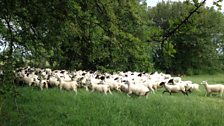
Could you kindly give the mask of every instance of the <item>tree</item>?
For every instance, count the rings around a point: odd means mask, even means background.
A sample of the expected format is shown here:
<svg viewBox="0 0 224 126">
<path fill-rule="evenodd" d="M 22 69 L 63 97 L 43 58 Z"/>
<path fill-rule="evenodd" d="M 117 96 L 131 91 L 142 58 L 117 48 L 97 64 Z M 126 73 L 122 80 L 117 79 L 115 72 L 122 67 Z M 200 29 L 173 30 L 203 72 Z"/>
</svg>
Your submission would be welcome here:
<svg viewBox="0 0 224 126">
<path fill-rule="evenodd" d="M 210 72 L 215 70 L 221 66 L 217 52 L 217 43 L 212 42 L 210 38 L 214 38 L 222 44 L 221 37 L 217 37 L 217 35 L 223 34 L 223 15 L 213 9 L 203 7 L 198 10 L 198 14 L 194 15 L 187 21 L 185 25 L 178 29 L 177 32 L 166 41 L 164 46 L 162 49 L 166 51 L 161 51 L 160 47 L 156 52 L 154 58 L 157 66 L 155 67 L 168 71 L 166 72 L 180 73 L 184 73 L 188 72 L 189 74 L 194 73 L 199 73 L 205 71 L 210 71 Z M 193 4 L 177 2 L 168 2 L 166 3 L 164 2 L 157 5 L 154 9 L 153 7 L 150 13 L 159 29 L 163 33 L 165 33 L 179 22 L 179 20 L 188 15 L 188 12 L 194 8 Z"/>
</svg>

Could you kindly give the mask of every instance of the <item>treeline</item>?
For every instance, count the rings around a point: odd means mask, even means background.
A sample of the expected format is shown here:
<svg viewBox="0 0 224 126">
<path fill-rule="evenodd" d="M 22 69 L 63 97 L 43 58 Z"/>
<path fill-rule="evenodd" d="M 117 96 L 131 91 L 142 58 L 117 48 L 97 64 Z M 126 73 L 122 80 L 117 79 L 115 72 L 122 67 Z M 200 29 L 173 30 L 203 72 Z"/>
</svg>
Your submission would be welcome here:
<svg viewBox="0 0 224 126">
<path fill-rule="evenodd" d="M 211 8 L 207 8 L 203 6 L 184 23 L 174 34 L 166 36 L 167 40 L 163 40 L 165 35 L 180 23 L 195 7 L 197 3 L 183 2 L 164 2 L 160 3 L 155 7 L 148 7 L 144 1 L 136 0 L 68 0 L 64 1 L 58 0 L 50 0 L 46 1 L 42 0 L 0 0 L 0 38 L 1 48 L 6 47 L 0 54 L 2 69 L 20 67 L 18 66 L 31 65 L 37 67 L 44 67 L 49 66 L 56 69 L 78 69 L 108 71 L 143 71 L 147 72 L 151 71 L 158 70 L 175 74 L 195 74 L 217 72 L 223 71 L 224 58 L 223 51 L 224 44 L 223 40 L 224 28 L 224 18 L 223 14 Z"/>
</svg>

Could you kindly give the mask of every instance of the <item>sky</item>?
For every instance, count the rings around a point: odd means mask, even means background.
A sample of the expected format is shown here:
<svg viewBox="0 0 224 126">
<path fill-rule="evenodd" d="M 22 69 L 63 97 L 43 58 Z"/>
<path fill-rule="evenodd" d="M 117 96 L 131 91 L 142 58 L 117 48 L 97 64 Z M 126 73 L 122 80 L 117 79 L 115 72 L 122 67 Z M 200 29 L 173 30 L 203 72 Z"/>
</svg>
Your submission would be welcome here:
<svg viewBox="0 0 224 126">
<path fill-rule="evenodd" d="M 156 6 L 157 3 L 163 1 L 161 0 L 146 0 L 148 6 L 152 6 L 150 7 Z M 215 0 L 206 0 L 206 6 L 210 7 L 213 6 L 213 1 Z M 186 1 L 184 0 L 162 0 L 165 1 Z M 224 0 L 221 5 L 222 5 L 222 12 L 224 12 Z M 199 0 L 199 1 L 200 1 L 201 0 Z"/>
</svg>

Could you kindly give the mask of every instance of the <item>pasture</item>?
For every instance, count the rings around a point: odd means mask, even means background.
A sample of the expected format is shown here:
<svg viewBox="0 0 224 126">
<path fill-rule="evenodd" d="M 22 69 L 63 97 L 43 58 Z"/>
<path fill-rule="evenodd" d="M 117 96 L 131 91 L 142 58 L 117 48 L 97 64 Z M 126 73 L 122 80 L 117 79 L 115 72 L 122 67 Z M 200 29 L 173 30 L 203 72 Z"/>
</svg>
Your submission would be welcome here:
<svg viewBox="0 0 224 126">
<path fill-rule="evenodd" d="M 11 96 L 6 96 L 6 100 L 1 102 L 0 125 L 3 126 L 13 125 L 11 126 L 20 125 L 38 126 L 41 125 L 51 125 L 55 126 L 60 125 L 69 125 L 86 126 L 90 125 L 93 126 L 97 125 L 134 126 L 141 125 L 158 126 L 191 126 L 189 125 L 198 126 L 220 126 L 224 125 L 224 97 L 220 97 L 219 95 L 213 95 L 209 97 L 204 96 L 205 92 L 204 87 L 200 85 L 200 92 L 194 92 L 187 97 L 180 93 L 170 95 L 166 93 L 162 95 L 163 88 L 161 88 L 154 94 L 149 94 L 148 98 L 135 96 L 129 97 L 124 93 L 113 91 L 113 95 L 106 95 L 96 92 L 88 92 L 83 89 L 79 89 L 77 95 L 72 91 L 61 91 L 57 88 L 44 89 L 42 92 L 37 88 L 26 87 L 17 87 L 18 92 L 22 95 L 16 99 L 17 107 L 15 104 L 15 99 Z M 194 82 L 199 83 L 203 80 L 207 80 L 211 83 L 224 83 L 224 74 L 217 74 L 215 75 L 202 75 L 188 76 L 184 77 L 184 80 L 191 80 Z"/>
</svg>

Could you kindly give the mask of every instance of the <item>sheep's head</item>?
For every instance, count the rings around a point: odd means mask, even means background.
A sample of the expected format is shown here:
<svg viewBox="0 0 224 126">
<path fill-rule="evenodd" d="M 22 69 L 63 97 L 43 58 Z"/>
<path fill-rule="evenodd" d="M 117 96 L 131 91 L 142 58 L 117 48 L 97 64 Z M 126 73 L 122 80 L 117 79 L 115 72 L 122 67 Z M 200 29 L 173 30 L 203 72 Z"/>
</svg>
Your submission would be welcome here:
<svg viewBox="0 0 224 126">
<path fill-rule="evenodd" d="M 207 82 L 207 80 L 204 81 L 203 82 L 202 80 L 201 85 L 205 84 L 209 84 Z"/>
<path fill-rule="evenodd" d="M 168 84 L 171 84 L 169 83 L 174 84 L 174 80 L 172 79 L 171 78 L 168 82 Z"/>
<path fill-rule="evenodd" d="M 158 85 L 163 86 L 165 85 L 165 82 L 162 82 Z"/>
</svg>

